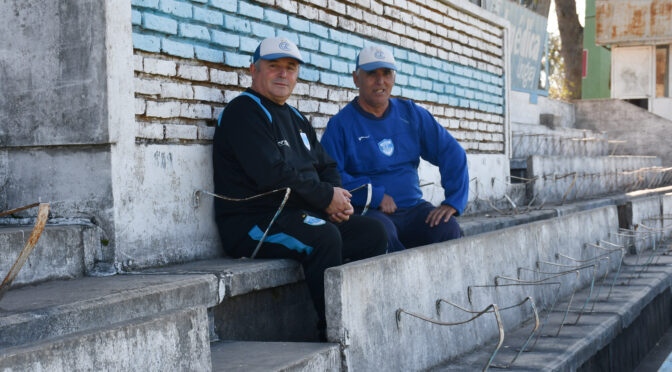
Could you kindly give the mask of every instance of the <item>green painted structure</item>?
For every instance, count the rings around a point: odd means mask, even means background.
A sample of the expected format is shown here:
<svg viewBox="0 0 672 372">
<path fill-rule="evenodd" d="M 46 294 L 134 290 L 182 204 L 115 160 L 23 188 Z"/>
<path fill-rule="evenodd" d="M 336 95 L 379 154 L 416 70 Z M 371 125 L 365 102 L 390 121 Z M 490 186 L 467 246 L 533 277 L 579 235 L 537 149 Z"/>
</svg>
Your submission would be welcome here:
<svg viewBox="0 0 672 372">
<path fill-rule="evenodd" d="M 596 13 L 595 0 L 586 0 L 585 22 L 583 42 L 584 54 L 587 50 L 587 59 L 586 74 L 582 81 L 582 99 L 611 98 L 610 88 L 611 54 L 609 49 L 595 44 L 596 26 Z"/>
</svg>

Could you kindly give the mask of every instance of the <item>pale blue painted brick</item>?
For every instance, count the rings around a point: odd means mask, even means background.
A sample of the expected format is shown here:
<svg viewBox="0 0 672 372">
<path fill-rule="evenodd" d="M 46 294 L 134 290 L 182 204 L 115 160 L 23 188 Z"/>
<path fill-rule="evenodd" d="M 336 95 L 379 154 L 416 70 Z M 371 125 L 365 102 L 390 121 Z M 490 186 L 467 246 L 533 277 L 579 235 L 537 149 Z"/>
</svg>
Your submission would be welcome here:
<svg viewBox="0 0 672 372">
<path fill-rule="evenodd" d="M 421 63 L 426 66 L 432 66 L 432 58 L 422 55 L 421 58 Z"/>
<path fill-rule="evenodd" d="M 334 71 L 342 73 L 346 73 L 350 72 L 348 63 L 334 59 L 332 59 L 331 62 L 331 69 Z"/>
<path fill-rule="evenodd" d="M 275 28 L 265 24 L 255 22 L 251 22 L 252 32 L 255 36 L 258 36 L 262 38 L 275 37 Z"/>
<path fill-rule="evenodd" d="M 203 3 L 207 3 L 207 0 L 190 0 L 193 2 Z"/>
<path fill-rule="evenodd" d="M 286 25 L 288 24 L 288 20 L 287 15 L 284 14 L 279 12 L 268 9 L 264 9 L 264 19 L 265 21 L 280 25 Z"/>
<path fill-rule="evenodd" d="M 310 64 L 311 62 L 311 58 L 312 54 L 311 53 L 303 52 L 300 51 L 301 56 L 303 60 L 304 64 Z"/>
<path fill-rule="evenodd" d="M 474 70 L 473 75 L 472 77 L 477 80 L 482 80 L 482 73 L 480 71 L 476 70 Z"/>
<path fill-rule="evenodd" d="M 408 53 L 406 50 L 399 48 L 394 48 L 393 50 L 393 54 L 396 59 L 401 59 L 405 60 L 408 59 Z"/>
<path fill-rule="evenodd" d="M 469 99 L 471 99 L 475 98 L 475 94 L 472 90 L 466 89 L 465 92 L 465 97 Z"/>
<path fill-rule="evenodd" d="M 299 78 L 303 80 L 314 82 L 318 81 L 319 79 L 319 71 L 316 70 L 312 68 L 304 66 L 302 66 L 299 71 Z"/>
<path fill-rule="evenodd" d="M 433 85 L 432 90 L 438 93 L 443 93 L 444 91 L 444 85 L 440 83 L 434 82 Z"/>
<path fill-rule="evenodd" d="M 238 13 L 246 16 L 254 18 L 261 19 L 263 18 L 263 8 L 259 6 L 254 5 L 244 2 L 239 2 L 239 8 Z"/>
<path fill-rule="evenodd" d="M 304 35 L 300 35 L 299 38 L 299 46 L 302 48 L 313 50 L 318 50 L 319 48 L 319 40 L 315 38 L 308 36 Z"/>
<path fill-rule="evenodd" d="M 478 87 L 478 82 L 472 79 L 470 79 L 469 82 L 469 87 L 475 89 L 479 88 Z"/>
<path fill-rule="evenodd" d="M 140 11 L 133 9 L 132 12 L 132 24 L 135 25 L 141 25 L 142 21 L 142 14 Z"/>
<path fill-rule="evenodd" d="M 191 38 L 203 40 L 208 41 L 210 40 L 210 35 L 207 28 L 203 26 L 196 25 L 184 23 L 179 24 L 179 36 L 187 38 Z"/>
<path fill-rule="evenodd" d="M 194 46 L 195 54 L 197 59 L 218 63 L 222 63 L 224 60 L 222 51 L 217 50 L 200 46 Z"/>
<path fill-rule="evenodd" d="M 503 105 L 504 104 L 504 100 L 503 97 L 497 97 L 496 99 L 496 103 L 499 105 Z"/>
<path fill-rule="evenodd" d="M 454 72 L 454 67 L 451 63 L 447 62 L 444 62 L 443 65 L 442 69 L 447 72 Z"/>
<path fill-rule="evenodd" d="M 158 37 L 134 33 L 132 35 L 133 46 L 134 48 L 150 52 L 160 52 L 160 40 Z"/>
<path fill-rule="evenodd" d="M 451 96 L 448 101 L 448 104 L 451 106 L 458 106 L 459 102 L 459 100 L 455 97 L 453 97 Z"/>
<path fill-rule="evenodd" d="M 444 92 L 447 94 L 455 94 L 455 87 L 451 85 L 445 85 L 444 88 Z"/>
<path fill-rule="evenodd" d="M 150 8 L 154 8 L 154 9 L 158 8 L 158 6 L 159 0 L 132 0 L 131 3 L 134 6 L 145 7 Z"/>
<path fill-rule="evenodd" d="M 171 14 L 179 17 L 188 18 L 192 18 L 192 6 L 187 3 L 170 0 L 161 0 L 159 5 L 159 9 L 163 12 Z"/>
<path fill-rule="evenodd" d="M 318 54 L 312 53 L 310 59 L 311 57 L 311 64 L 317 67 L 325 69 L 329 69 L 331 61 L 329 57 L 326 57 Z"/>
<path fill-rule="evenodd" d="M 419 79 L 415 77 L 411 76 L 409 79 L 409 85 L 413 87 L 419 88 L 420 87 L 422 83 L 421 83 L 420 79 Z"/>
<path fill-rule="evenodd" d="M 148 13 L 143 13 L 143 28 L 161 32 L 169 34 L 177 34 L 177 22 L 174 20 L 166 17 L 158 16 Z"/>
<path fill-rule="evenodd" d="M 161 50 L 168 54 L 185 58 L 193 58 L 194 54 L 193 47 L 192 45 L 174 41 L 165 38 L 161 40 Z"/>
<path fill-rule="evenodd" d="M 292 16 L 290 16 L 289 19 L 289 27 L 294 30 L 296 31 L 307 32 L 309 31 L 309 22 Z"/>
<path fill-rule="evenodd" d="M 469 107 L 472 109 L 478 109 L 479 107 L 479 102 L 471 100 L 469 102 Z"/>
<path fill-rule="evenodd" d="M 461 98 L 459 101 L 459 106 L 465 108 L 469 108 L 469 100 L 465 99 L 466 98 Z"/>
<path fill-rule="evenodd" d="M 468 77 L 469 78 L 473 77 L 474 70 L 473 70 L 469 68 L 465 68 L 464 71 L 464 76 Z"/>
<path fill-rule="evenodd" d="M 440 97 L 439 95 L 438 103 L 446 105 L 449 104 L 449 97 L 445 95 L 441 95 Z"/>
<path fill-rule="evenodd" d="M 443 65 L 443 61 L 439 60 L 440 59 L 433 58 L 432 61 L 432 67 L 436 68 L 437 69 L 441 69 Z"/>
<path fill-rule="evenodd" d="M 486 99 L 489 99 L 489 97 L 480 92 L 474 92 L 474 98 L 477 100 L 482 101 Z"/>
<path fill-rule="evenodd" d="M 416 91 L 415 94 L 415 99 L 421 101 L 426 101 L 427 99 L 427 95 L 425 92 L 421 91 Z"/>
<path fill-rule="evenodd" d="M 329 32 L 328 28 L 325 27 L 315 23 L 310 22 L 310 32 L 313 34 L 326 39 L 329 37 Z"/>
<path fill-rule="evenodd" d="M 402 85 L 408 85 L 408 76 L 404 74 L 398 74 L 396 75 L 395 84 Z"/>
<path fill-rule="evenodd" d="M 413 75 L 415 70 L 413 65 L 412 64 L 404 63 L 398 63 L 398 67 L 402 72 L 406 74 Z"/>
<path fill-rule="evenodd" d="M 428 78 L 435 80 L 438 80 L 438 71 L 431 69 L 429 69 L 427 73 Z"/>
<path fill-rule="evenodd" d="M 277 36 L 280 37 L 284 37 L 298 45 L 299 43 L 299 38 L 298 34 L 293 32 L 282 30 L 277 30 Z"/>
<path fill-rule="evenodd" d="M 335 42 L 343 44 L 343 43 L 347 43 L 348 38 L 348 34 L 347 34 L 343 32 L 332 29 L 330 29 L 329 32 L 330 36 L 330 40 L 334 41 Z"/>
<path fill-rule="evenodd" d="M 234 16 L 226 15 L 224 17 L 224 27 L 231 30 L 240 32 L 249 33 L 251 30 L 250 22 L 244 19 L 238 18 Z"/>
<path fill-rule="evenodd" d="M 339 78 L 339 86 L 348 88 L 352 88 L 352 89 L 356 88 L 356 87 L 351 76 L 340 75 Z"/>
<path fill-rule="evenodd" d="M 356 64 L 354 63 L 350 63 L 349 66 L 349 70 L 350 72 L 354 72 L 356 69 Z"/>
<path fill-rule="evenodd" d="M 421 88 L 424 90 L 431 90 L 433 85 L 432 81 L 424 79 L 422 79 L 421 82 Z"/>
<path fill-rule="evenodd" d="M 461 97 L 465 97 L 465 89 L 456 87 L 455 90 L 455 95 Z"/>
<path fill-rule="evenodd" d="M 338 55 L 338 44 L 325 41 L 321 41 L 320 44 L 320 51 L 323 53 L 331 55 Z"/>
<path fill-rule="evenodd" d="M 339 55 L 343 58 L 347 59 L 351 61 L 354 61 L 356 57 L 356 50 L 352 48 L 343 46 L 339 46 Z"/>
<path fill-rule="evenodd" d="M 337 74 L 325 72 L 321 72 L 320 75 L 320 82 L 324 84 L 337 86 L 339 82 L 339 75 Z"/>
<path fill-rule="evenodd" d="M 397 86 L 395 86 L 392 88 L 391 95 L 394 96 L 400 96 L 401 94 L 401 88 Z"/>
<path fill-rule="evenodd" d="M 419 66 L 415 66 L 415 75 L 421 77 L 427 77 L 427 70 L 425 67 Z"/>
<path fill-rule="evenodd" d="M 478 89 L 482 91 L 487 91 L 485 92 L 489 91 L 486 89 L 488 88 L 487 84 L 483 83 L 484 82 L 479 82 L 478 85 Z"/>
<path fill-rule="evenodd" d="M 214 7 L 225 11 L 234 13 L 237 12 L 238 3 L 237 0 L 209 0 L 209 4 Z"/>
<path fill-rule="evenodd" d="M 223 17 L 222 12 L 209 10 L 198 7 L 194 7 L 193 12 L 193 19 L 206 23 L 217 25 L 221 25 L 223 22 Z"/>
<path fill-rule="evenodd" d="M 412 91 L 410 88 L 404 87 L 402 88 L 401 89 L 401 96 L 408 98 L 412 98 Z"/>
<path fill-rule="evenodd" d="M 432 92 L 426 92 L 426 100 L 435 102 L 438 101 L 438 96 L 436 93 Z"/>
<path fill-rule="evenodd" d="M 260 41 L 256 39 L 242 36 L 240 38 L 240 50 L 242 51 L 249 52 L 253 53 L 259 45 Z"/>
<path fill-rule="evenodd" d="M 439 75 L 439 80 L 445 83 L 451 82 L 450 81 L 450 74 L 449 74 L 445 72 L 440 72 Z"/>
<path fill-rule="evenodd" d="M 482 111 L 486 111 L 486 112 L 488 111 L 489 107 L 487 104 L 483 103 L 479 103 L 478 108 L 478 109 Z"/>
<path fill-rule="evenodd" d="M 364 44 L 364 40 L 360 37 L 353 34 L 348 34 L 347 44 L 351 45 L 357 48 L 363 48 Z"/>
<path fill-rule="evenodd" d="M 225 64 L 234 67 L 249 67 L 251 59 L 248 55 L 243 55 L 232 52 L 224 52 L 225 58 Z"/>
<path fill-rule="evenodd" d="M 420 55 L 414 52 L 409 52 L 408 55 L 408 61 L 415 63 L 420 63 L 421 61 Z"/>
<path fill-rule="evenodd" d="M 237 48 L 240 44 L 239 36 L 235 34 L 224 32 L 214 30 L 210 30 L 211 34 L 211 40 L 212 42 L 223 46 Z"/>
</svg>

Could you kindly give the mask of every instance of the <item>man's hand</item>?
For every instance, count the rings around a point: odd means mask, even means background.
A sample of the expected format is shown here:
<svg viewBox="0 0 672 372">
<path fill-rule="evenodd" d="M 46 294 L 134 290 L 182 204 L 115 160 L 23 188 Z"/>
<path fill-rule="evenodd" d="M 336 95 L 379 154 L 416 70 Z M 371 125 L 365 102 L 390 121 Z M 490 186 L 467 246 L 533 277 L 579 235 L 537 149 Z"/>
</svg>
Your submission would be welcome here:
<svg viewBox="0 0 672 372">
<path fill-rule="evenodd" d="M 448 205 L 440 205 L 440 206 L 431 211 L 428 215 L 425 221 L 431 227 L 437 226 L 443 219 L 443 222 L 448 222 L 451 216 L 455 214 L 456 210 L 452 207 Z"/>
<path fill-rule="evenodd" d="M 390 214 L 394 213 L 397 209 L 396 203 L 395 203 L 393 198 L 387 194 L 384 194 L 383 198 L 379 206 L 379 208 L 382 212 L 386 214 Z"/>
<path fill-rule="evenodd" d="M 324 210 L 329 216 L 329 218 L 334 222 L 341 222 L 349 220 L 349 216 L 353 214 L 354 210 L 350 202 L 351 194 L 346 190 L 339 187 L 333 187 L 333 193 L 332 200 L 328 207 Z"/>
</svg>

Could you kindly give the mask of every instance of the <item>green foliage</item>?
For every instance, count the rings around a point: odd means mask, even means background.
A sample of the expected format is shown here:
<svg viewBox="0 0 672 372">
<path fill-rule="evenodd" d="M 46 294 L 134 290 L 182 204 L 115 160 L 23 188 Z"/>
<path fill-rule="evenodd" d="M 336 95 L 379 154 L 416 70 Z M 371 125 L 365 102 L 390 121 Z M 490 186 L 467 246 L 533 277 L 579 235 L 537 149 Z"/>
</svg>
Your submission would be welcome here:
<svg viewBox="0 0 672 372">
<path fill-rule="evenodd" d="M 570 100 L 572 96 L 571 82 L 570 84 L 565 77 L 565 65 L 564 60 L 561 54 L 561 40 L 559 35 L 550 33 L 548 38 L 549 46 L 549 97 L 554 99 L 563 100 Z"/>
</svg>

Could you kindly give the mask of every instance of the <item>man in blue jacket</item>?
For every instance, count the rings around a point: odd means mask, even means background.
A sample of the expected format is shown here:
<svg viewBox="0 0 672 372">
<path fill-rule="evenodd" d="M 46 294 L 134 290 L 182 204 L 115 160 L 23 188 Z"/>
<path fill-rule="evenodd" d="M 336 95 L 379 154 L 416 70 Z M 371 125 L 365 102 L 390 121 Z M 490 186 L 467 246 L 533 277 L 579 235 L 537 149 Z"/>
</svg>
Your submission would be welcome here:
<svg viewBox="0 0 672 372">
<path fill-rule="evenodd" d="M 388 235 L 388 251 L 395 251 L 461 237 L 461 230 L 454 216 L 461 214 L 467 204 L 469 180 L 466 153 L 453 137 L 434 118 L 428 111 L 409 100 L 390 98 L 396 75 L 396 66 L 391 51 L 379 46 L 366 46 L 358 55 L 353 75 L 354 83 L 359 89 L 359 95 L 330 120 L 321 141 L 322 145 L 337 163 L 344 187 L 348 190 L 367 183 L 372 183 L 373 195 L 367 216 L 378 219 L 385 225 Z M 417 169 L 420 157 L 439 167 L 441 176 L 441 183 L 445 191 L 445 200 L 437 207 L 422 199 Z M 355 206 L 361 208 L 364 204 L 364 194 L 355 191 L 352 201 Z"/>
</svg>

